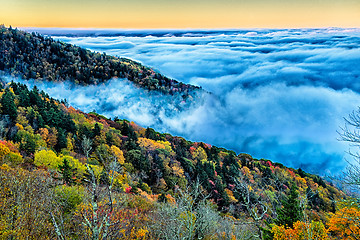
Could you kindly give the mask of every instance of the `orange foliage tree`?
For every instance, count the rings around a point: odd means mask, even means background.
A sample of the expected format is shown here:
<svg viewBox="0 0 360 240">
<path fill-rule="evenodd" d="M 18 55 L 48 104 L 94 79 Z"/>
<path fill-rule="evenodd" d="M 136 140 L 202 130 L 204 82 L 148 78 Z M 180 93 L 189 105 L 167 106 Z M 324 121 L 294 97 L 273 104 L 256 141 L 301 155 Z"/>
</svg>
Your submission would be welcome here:
<svg viewBox="0 0 360 240">
<path fill-rule="evenodd" d="M 352 240 L 359 239 L 360 233 L 360 207 L 356 200 L 350 200 L 339 203 L 339 209 L 335 213 L 330 215 L 328 226 L 329 224 L 328 230 L 334 235 L 343 239 Z"/>
<path fill-rule="evenodd" d="M 274 240 L 309 240 L 316 240 L 322 240 L 329 239 L 325 227 L 322 222 L 314 221 L 310 222 L 310 223 L 299 221 L 298 221 L 294 223 L 293 228 L 288 228 L 284 226 L 281 226 L 275 225 L 272 227 L 272 231 L 274 235 Z"/>
</svg>

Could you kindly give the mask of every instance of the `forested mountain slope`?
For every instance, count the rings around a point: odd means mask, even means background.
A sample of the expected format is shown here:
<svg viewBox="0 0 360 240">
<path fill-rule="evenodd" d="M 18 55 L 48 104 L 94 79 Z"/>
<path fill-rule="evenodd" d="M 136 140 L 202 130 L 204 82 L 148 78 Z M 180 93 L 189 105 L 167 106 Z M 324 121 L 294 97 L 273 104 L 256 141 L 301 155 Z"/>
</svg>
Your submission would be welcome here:
<svg viewBox="0 0 360 240">
<path fill-rule="evenodd" d="M 152 90 L 157 90 L 169 94 L 180 93 L 185 96 L 200 88 L 170 79 L 141 64 L 129 59 L 110 56 L 104 54 L 92 52 L 80 47 L 56 41 L 49 37 L 45 37 L 39 34 L 33 33 L 27 33 L 18 29 L 6 28 L 3 24 L 0 27 L 0 70 L 15 76 L 25 79 L 33 79 L 53 81 L 62 81 L 69 80 L 77 84 L 98 84 L 113 78 L 126 78 L 135 84 L 145 89 Z"/>
<path fill-rule="evenodd" d="M 30 90 L 23 84 L 11 83 L 0 89 L 1 106 L 0 137 L 1 184 L 0 199 L 1 223 L 0 234 L 21 239 L 27 235 L 46 239 L 45 234 L 53 239 L 60 232 L 70 238 L 83 239 L 94 234 L 95 226 L 111 222 L 116 223 L 109 231 L 115 239 L 150 239 L 174 239 L 174 228 L 180 228 L 178 235 L 189 233 L 189 239 L 201 239 L 200 236 L 209 236 L 203 231 L 204 217 L 221 218 L 227 230 L 211 223 L 211 219 L 206 220 L 209 233 L 218 231 L 215 239 L 240 239 L 247 234 L 278 239 L 278 234 L 287 235 L 284 225 L 301 231 L 301 226 L 310 226 L 325 237 L 325 228 L 333 216 L 337 216 L 337 203 L 346 197 L 344 193 L 319 177 L 266 160 L 257 160 L 246 154 L 236 154 L 232 151 L 199 142 L 191 142 L 182 138 L 160 133 L 150 128 L 146 129 L 125 120 L 116 119 L 112 120 L 94 113 L 84 113 L 54 99 L 35 88 Z M 340 232 L 333 223 L 332 233 L 335 237 Z M 96 210 L 101 218 L 93 218 Z M 212 207 L 207 204 L 213 204 L 219 212 Z M 194 226 L 189 230 L 187 223 Z M 83 226 L 77 230 L 76 224 Z M 98 229 L 100 235 L 105 232 Z M 108 188 L 109 195 L 105 194 Z M 155 202 L 168 202 L 159 204 Z"/>
</svg>

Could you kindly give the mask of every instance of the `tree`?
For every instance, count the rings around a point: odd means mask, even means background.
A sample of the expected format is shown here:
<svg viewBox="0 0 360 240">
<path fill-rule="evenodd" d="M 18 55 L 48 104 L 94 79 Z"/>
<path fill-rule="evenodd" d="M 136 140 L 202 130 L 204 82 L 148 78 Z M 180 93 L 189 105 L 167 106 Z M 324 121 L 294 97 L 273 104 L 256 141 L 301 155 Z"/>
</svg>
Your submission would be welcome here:
<svg viewBox="0 0 360 240">
<path fill-rule="evenodd" d="M 92 131 L 93 137 L 99 136 L 101 132 L 101 128 L 99 124 L 97 123 L 96 123 L 93 130 Z"/>
<path fill-rule="evenodd" d="M 325 240 L 329 239 L 325 227 L 321 221 L 312 221 L 309 223 L 300 221 L 296 221 L 293 225 L 294 225 L 293 228 L 287 228 L 284 226 L 280 226 L 274 225 L 272 229 L 272 231 L 274 234 L 274 240 L 289 240 L 287 239 L 296 240 Z"/>
<path fill-rule="evenodd" d="M 72 185 L 74 182 L 74 173 L 75 171 L 73 167 L 71 167 L 67 158 L 63 158 L 63 162 L 62 164 L 58 166 L 60 173 L 62 176 L 61 178 L 65 184 L 70 185 Z"/>
<path fill-rule="evenodd" d="M 299 200 L 298 201 L 299 195 L 299 194 L 297 190 L 297 186 L 294 184 L 292 184 L 289 195 L 282 203 L 283 207 L 279 209 L 278 210 L 278 218 L 275 220 L 276 224 L 285 226 L 290 227 L 292 228 L 294 223 L 301 220 L 302 218 L 302 213 Z"/>
<path fill-rule="evenodd" d="M 254 222 L 257 229 L 257 233 L 255 236 L 256 238 L 263 239 L 263 234 L 264 228 L 260 225 L 262 225 L 262 221 L 265 217 L 268 211 L 268 207 L 265 202 L 264 202 L 260 200 L 253 200 L 251 190 L 252 188 L 249 182 L 245 180 L 243 176 L 239 176 L 241 177 L 239 179 L 235 178 L 233 178 L 234 186 L 234 193 L 239 196 L 239 200 L 241 203 L 242 207 L 244 207 Z"/>
<path fill-rule="evenodd" d="M 148 159 L 142 154 L 140 150 L 131 150 L 127 152 L 126 156 L 126 160 L 132 164 L 136 169 L 140 171 L 144 171 L 145 173 L 149 172 L 150 168 L 150 163 Z"/>
<path fill-rule="evenodd" d="M 110 228 L 118 223 L 120 221 L 113 222 L 112 216 L 114 215 L 113 207 L 114 203 L 113 198 L 113 186 L 116 172 L 119 172 L 119 166 L 116 157 L 114 157 L 114 161 L 109 164 L 109 168 L 107 174 L 109 178 L 109 182 L 106 186 L 106 194 L 101 194 L 101 188 L 99 184 L 98 177 L 93 168 L 89 163 L 89 159 L 88 157 L 91 150 L 92 142 L 84 136 L 82 143 L 83 152 L 86 155 L 87 161 L 86 167 L 89 174 L 87 179 L 84 181 L 88 183 L 88 191 L 90 196 L 88 208 L 81 212 L 82 218 L 82 225 L 85 226 L 85 231 L 88 235 L 89 239 L 95 240 L 106 239 L 112 239 Z M 62 229 L 64 228 L 59 220 L 55 218 L 54 212 L 50 212 L 57 237 L 62 240 L 67 238 L 66 237 Z M 101 207 L 105 206 L 105 208 Z"/>
<path fill-rule="evenodd" d="M 348 200 L 344 200 L 338 204 L 338 208 L 336 212 L 330 215 L 328 226 L 329 226 L 328 230 L 334 235 L 343 239 L 355 240 L 360 239 L 360 202 L 355 199 L 350 199 Z"/>
<path fill-rule="evenodd" d="M 10 88 L 6 88 L 4 93 L 0 101 L 1 105 L 2 114 L 7 115 L 9 115 L 10 119 L 14 121 L 17 117 L 17 109 L 14 100 L 15 99 L 14 94 L 8 89 Z"/>
<path fill-rule="evenodd" d="M 52 179 L 48 177 L 48 173 L 43 170 L 34 170 L 30 171 L 20 168 L 12 168 L 4 164 L 0 166 L 0 239 L 44 239 L 45 236 L 50 239 L 55 239 L 53 233 L 50 220 L 47 216 L 48 211 L 51 211 L 54 207 L 54 200 L 52 197 L 52 187 L 54 183 Z"/>
<path fill-rule="evenodd" d="M 349 142 L 351 146 L 360 148 L 360 106 L 357 111 L 353 111 L 348 117 L 349 118 L 345 118 L 345 126 L 341 128 L 338 132 L 341 141 Z M 348 165 L 346 169 L 341 176 L 336 178 L 340 183 L 345 185 L 349 187 L 359 189 L 360 187 L 360 152 L 353 152 L 349 151 L 349 153 L 353 158 L 354 161 L 348 161 Z"/>
<path fill-rule="evenodd" d="M 55 145 L 55 149 L 59 152 L 62 148 L 66 148 L 67 146 L 67 141 L 66 137 L 65 132 L 64 130 L 60 128 L 58 131 L 57 138 L 57 144 Z"/>
<path fill-rule="evenodd" d="M 61 165 L 61 159 L 51 150 L 41 150 L 34 153 L 34 163 L 36 166 L 47 167 L 50 169 L 57 169 L 59 165 L 60 163 Z"/>
<path fill-rule="evenodd" d="M 7 130 L 6 129 L 7 125 L 8 126 L 10 122 L 9 116 L 5 115 L 3 116 L 2 117 L 0 121 L 0 140 L 1 138 L 2 140 L 5 135 Z"/>
<path fill-rule="evenodd" d="M 158 207 L 151 216 L 152 220 L 150 226 L 150 231 L 155 239 L 174 240 L 197 239 L 252 239 L 251 235 L 244 226 L 237 225 L 235 219 L 227 216 L 222 217 L 215 209 L 212 203 L 206 198 L 210 197 L 205 194 L 198 180 L 184 190 L 179 188 L 175 188 L 175 198 L 170 201 L 164 201 L 164 198 L 168 200 L 165 195 L 162 199 L 163 202 L 159 203 Z"/>
</svg>

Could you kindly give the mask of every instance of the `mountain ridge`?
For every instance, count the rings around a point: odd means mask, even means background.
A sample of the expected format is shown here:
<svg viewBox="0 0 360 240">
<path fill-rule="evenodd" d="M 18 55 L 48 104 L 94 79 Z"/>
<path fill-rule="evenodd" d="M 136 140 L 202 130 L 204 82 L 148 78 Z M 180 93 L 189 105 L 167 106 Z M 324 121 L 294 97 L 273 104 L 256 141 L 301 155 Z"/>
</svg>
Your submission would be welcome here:
<svg viewBox="0 0 360 240">
<path fill-rule="evenodd" d="M 202 89 L 199 87 L 182 83 L 164 76 L 150 68 L 146 67 L 135 61 L 125 58 L 120 58 L 90 51 L 73 45 L 60 42 L 36 33 L 27 33 L 18 29 L 6 28 L 3 24 L 0 27 L 0 69 L 6 73 L 26 79 L 33 79 L 53 81 L 62 81 L 69 80 L 77 84 L 98 84 L 115 77 L 122 78 L 126 78 L 136 85 L 148 90 L 156 90 L 168 94 L 180 93 L 185 97 L 192 94 L 190 92 Z"/>
</svg>

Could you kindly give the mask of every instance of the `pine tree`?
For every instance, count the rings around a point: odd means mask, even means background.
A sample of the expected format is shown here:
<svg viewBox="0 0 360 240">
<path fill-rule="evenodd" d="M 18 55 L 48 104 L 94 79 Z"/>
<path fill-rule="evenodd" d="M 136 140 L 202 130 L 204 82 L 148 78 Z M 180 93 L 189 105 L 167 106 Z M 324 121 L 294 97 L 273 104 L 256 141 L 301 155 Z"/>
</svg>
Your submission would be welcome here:
<svg viewBox="0 0 360 240">
<path fill-rule="evenodd" d="M 17 108 L 14 102 L 14 94 L 7 88 L 0 101 L 1 105 L 2 114 L 7 115 L 13 120 L 15 120 L 17 117 Z"/>
<path fill-rule="evenodd" d="M 283 207 L 277 210 L 278 212 L 278 218 L 274 222 L 278 225 L 282 225 L 287 226 L 292 228 L 294 222 L 299 221 L 302 219 L 302 213 L 300 205 L 299 200 L 298 201 L 299 194 L 297 190 L 298 189 L 296 185 L 292 184 L 289 195 L 282 203 Z"/>
<path fill-rule="evenodd" d="M 74 171 L 73 167 L 70 166 L 68 161 L 65 157 L 63 160 L 63 164 L 59 165 L 58 167 L 61 175 L 62 175 L 61 179 L 63 180 L 65 184 L 70 185 L 71 185 L 75 182 L 74 181 L 73 177 Z"/>
<path fill-rule="evenodd" d="M 99 124 L 97 123 L 96 123 L 93 130 L 92 129 L 92 133 L 93 137 L 99 136 L 101 132 L 101 128 Z"/>
<path fill-rule="evenodd" d="M 57 144 L 55 146 L 55 150 L 59 152 L 62 151 L 60 150 L 67 147 L 67 141 L 65 131 L 63 129 L 59 128 L 58 130 L 57 139 Z"/>
<path fill-rule="evenodd" d="M 157 134 L 154 129 L 148 127 L 146 130 L 145 135 L 145 137 L 150 139 L 157 140 L 161 140 L 157 135 Z"/>
</svg>

